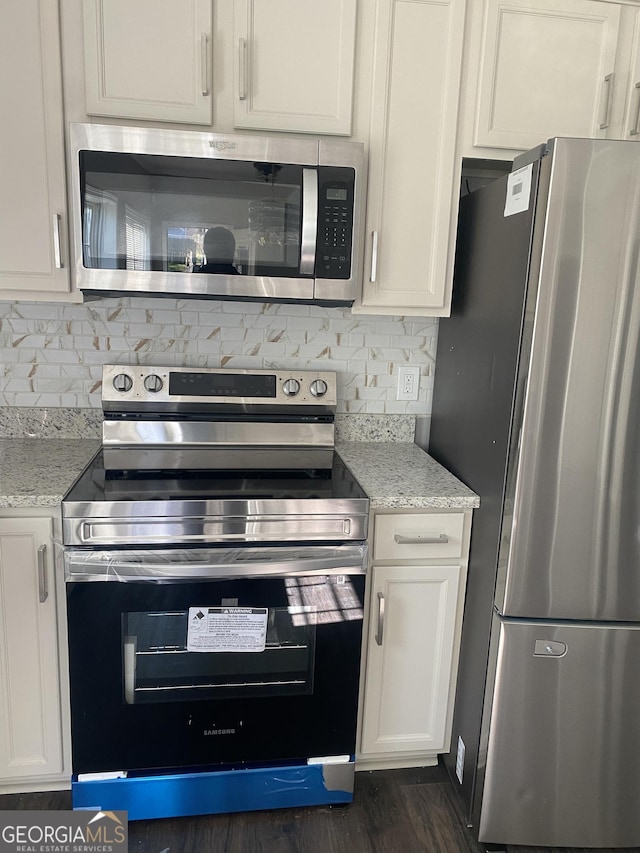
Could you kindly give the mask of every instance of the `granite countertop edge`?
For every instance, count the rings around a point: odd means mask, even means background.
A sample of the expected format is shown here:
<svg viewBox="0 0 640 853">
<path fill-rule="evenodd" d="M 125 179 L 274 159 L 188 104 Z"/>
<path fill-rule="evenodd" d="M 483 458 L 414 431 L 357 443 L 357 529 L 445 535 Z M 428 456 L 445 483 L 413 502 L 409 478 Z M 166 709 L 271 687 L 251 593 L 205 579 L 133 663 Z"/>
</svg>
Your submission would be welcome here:
<svg viewBox="0 0 640 853">
<path fill-rule="evenodd" d="M 0 509 L 58 507 L 67 491 L 101 446 L 100 439 L 79 439 L 1 438 L 0 443 Z"/>
<path fill-rule="evenodd" d="M 336 450 L 350 469 L 368 496 L 372 509 L 453 508 L 476 508 L 481 504 L 477 495 L 415 443 L 407 442 L 378 443 L 373 442 L 337 442 Z"/>
<path fill-rule="evenodd" d="M 342 442 L 337 443 L 336 449 L 368 496 L 372 509 L 453 508 L 474 508 L 479 506 L 479 497 L 413 442 Z M 57 507 L 67 491 L 100 447 L 100 441 L 95 439 L 0 438 L 0 509 Z"/>
</svg>

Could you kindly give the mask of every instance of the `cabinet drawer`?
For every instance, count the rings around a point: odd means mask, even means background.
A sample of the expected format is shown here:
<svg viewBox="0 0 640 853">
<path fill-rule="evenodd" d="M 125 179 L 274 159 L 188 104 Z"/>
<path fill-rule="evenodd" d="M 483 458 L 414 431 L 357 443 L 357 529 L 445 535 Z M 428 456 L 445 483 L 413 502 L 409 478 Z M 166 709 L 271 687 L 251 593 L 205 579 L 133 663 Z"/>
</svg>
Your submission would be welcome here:
<svg viewBox="0 0 640 853">
<path fill-rule="evenodd" d="M 463 549 L 462 545 L 464 525 L 464 513 L 430 513 L 377 515 L 375 519 L 373 559 L 377 561 L 388 559 L 397 560 L 456 558 L 462 555 Z"/>
</svg>

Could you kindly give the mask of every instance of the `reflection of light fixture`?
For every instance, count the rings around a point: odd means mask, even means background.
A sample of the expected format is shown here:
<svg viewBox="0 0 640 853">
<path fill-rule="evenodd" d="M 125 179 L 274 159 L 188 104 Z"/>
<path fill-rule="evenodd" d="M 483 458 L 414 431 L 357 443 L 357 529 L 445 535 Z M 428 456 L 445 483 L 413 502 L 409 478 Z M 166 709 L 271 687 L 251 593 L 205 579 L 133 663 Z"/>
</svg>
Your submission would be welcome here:
<svg viewBox="0 0 640 853">
<path fill-rule="evenodd" d="M 278 164 L 254 162 L 253 165 L 259 177 L 266 182 L 274 184 L 277 175 L 282 168 L 282 166 Z"/>
<path fill-rule="evenodd" d="M 260 245 L 273 245 L 282 246 L 285 238 L 285 227 L 286 205 L 285 201 L 281 199 L 258 199 L 249 201 L 248 219 L 250 232 Z"/>
</svg>

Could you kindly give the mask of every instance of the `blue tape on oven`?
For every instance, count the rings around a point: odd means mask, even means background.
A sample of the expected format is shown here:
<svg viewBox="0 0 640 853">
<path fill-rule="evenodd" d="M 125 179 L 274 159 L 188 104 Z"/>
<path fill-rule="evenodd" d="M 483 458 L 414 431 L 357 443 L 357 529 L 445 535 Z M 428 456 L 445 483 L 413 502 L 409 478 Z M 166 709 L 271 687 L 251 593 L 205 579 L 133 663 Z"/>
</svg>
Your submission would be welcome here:
<svg viewBox="0 0 640 853">
<path fill-rule="evenodd" d="M 351 803 L 353 799 L 353 777 L 355 767 L 353 761 L 343 764 L 305 764 L 299 765 L 109 779 L 74 780 L 72 784 L 73 809 L 97 808 L 103 810 L 127 810 L 129 820 L 134 820 L 322 805 Z"/>
</svg>

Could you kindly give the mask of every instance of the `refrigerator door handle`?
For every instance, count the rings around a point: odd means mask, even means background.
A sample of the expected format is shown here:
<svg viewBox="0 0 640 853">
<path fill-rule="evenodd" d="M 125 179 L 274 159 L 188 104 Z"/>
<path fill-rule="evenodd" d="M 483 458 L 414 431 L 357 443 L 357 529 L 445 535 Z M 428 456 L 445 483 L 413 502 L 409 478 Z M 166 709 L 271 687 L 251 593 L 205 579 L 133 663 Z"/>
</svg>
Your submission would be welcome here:
<svg viewBox="0 0 640 853">
<path fill-rule="evenodd" d="M 567 651 L 567 646 L 565 643 L 556 641 L 538 639 L 535 641 L 534 652 L 534 656 L 539 657 L 562 657 L 566 655 Z"/>
<path fill-rule="evenodd" d="M 408 544 L 447 544 L 449 541 L 449 536 L 443 533 L 441 534 L 417 534 L 409 536 L 410 535 L 394 534 L 394 540 L 398 545 Z"/>
</svg>

